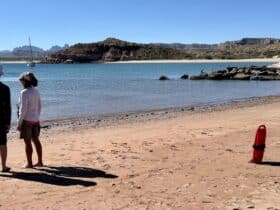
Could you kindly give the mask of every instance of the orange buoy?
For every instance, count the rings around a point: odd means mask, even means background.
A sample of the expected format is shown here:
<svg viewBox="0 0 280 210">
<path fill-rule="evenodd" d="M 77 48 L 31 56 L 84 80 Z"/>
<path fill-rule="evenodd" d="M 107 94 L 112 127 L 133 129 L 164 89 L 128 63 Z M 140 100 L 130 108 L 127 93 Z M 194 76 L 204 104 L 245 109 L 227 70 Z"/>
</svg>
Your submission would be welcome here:
<svg viewBox="0 0 280 210">
<path fill-rule="evenodd" d="M 254 163 L 258 163 L 262 162 L 263 157 L 265 148 L 266 132 L 266 126 L 264 125 L 260 125 L 257 130 L 256 133 L 255 140 L 253 146 L 253 157 L 251 161 L 250 162 Z"/>
</svg>

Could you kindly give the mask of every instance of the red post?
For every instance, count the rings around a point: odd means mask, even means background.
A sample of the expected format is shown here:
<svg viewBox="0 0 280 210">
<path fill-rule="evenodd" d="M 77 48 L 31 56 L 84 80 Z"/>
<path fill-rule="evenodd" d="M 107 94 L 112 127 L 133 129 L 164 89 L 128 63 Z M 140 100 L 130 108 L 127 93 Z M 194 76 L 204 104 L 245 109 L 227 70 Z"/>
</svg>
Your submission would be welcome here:
<svg viewBox="0 0 280 210">
<path fill-rule="evenodd" d="M 264 125 L 260 125 L 257 130 L 256 133 L 255 140 L 253 146 L 253 157 L 251 161 L 250 162 L 254 163 L 258 163 L 262 162 L 263 157 L 265 148 L 266 132 L 266 126 Z"/>
</svg>

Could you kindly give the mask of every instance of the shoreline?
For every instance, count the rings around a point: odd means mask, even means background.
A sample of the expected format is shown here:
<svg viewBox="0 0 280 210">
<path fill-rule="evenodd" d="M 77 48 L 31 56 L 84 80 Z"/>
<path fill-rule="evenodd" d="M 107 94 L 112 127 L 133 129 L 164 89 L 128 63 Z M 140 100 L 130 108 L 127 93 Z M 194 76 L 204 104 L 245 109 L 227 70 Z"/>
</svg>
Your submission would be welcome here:
<svg viewBox="0 0 280 210">
<path fill-rule="evenodd" d="M 272 96 L 254 97 L 242 99 L 237 99 L 224 102 L 214 103 L 210 103 L 194 105 L 173 107 L 155 109 L 141 110 L 122 112 L 104 114 L 98 115 L 94 115 L 75 117 L 69 117 L 57 119 L 42 120 L 41 123 L 42 128 L 46 128 L 70 126 L 82 126 L 86 125 L 96 127 L 105 127 L 117 124 L 122 124 L 128 122 L 132 123 L 161 118 L 166 118 L 175 117 L 179 114 L 190 114 L 210 112 L 219 111 L 224 111 L 232 109 L 251 107 L 279 102 L 280 102 L 280 95 L 274 95 Z"/>
<path fill-rule="evenodd" d="M 219 59 L 215 59 L 209 60 L 205 59 L 191 60 L 138 60 L 124 61 L 108 62 L 104 62 L 107 64 L 114 64 L 112 63 L 121 64 L 136 64 L 155 63 L 232 63 L 255 62 L 280 62 L 280 58 L 255 58 L 251 59 L 224 59 L 226 60 Z"/>
<path fill-rule="evenodd" d="M 26 64 L 30 61 L 27 60 L 21 61 L 12 61 L 14 60 L 8 61 L 1 61 L 0 59 L 0 64 Z M 33 62 L 37 64 L 41 63 L 40 62 L 39 60 L 34 60 Z"/>
<path fill-rule="evenodd" d="M 155 60 L 136 60 L 125 61 L 105 62 L 100 64 L 134 64 L 163 63 L 234 63 L 253 62 L 275 62 L 280 62 L 280 58 L 253 58 L 251 59 L 210 59 L 212 60 L 206 59 L 189 60 L 187 59 L 177 59 L 171 60 L 173 59 Z M 27 60 L 25 61 L 12 61 L 14 60 L 8 61 L 1 61 L 0 59 L 0 64 L 24 64 L 28 62 Z M 40 64 L 40 60 L 36 60 L 33 62 Z M 87 64 L 91 64 L 91 63 L 87 63 Z M 93 63 L 93 64 L 97 64 L 95 63 Z"/>
</svg>

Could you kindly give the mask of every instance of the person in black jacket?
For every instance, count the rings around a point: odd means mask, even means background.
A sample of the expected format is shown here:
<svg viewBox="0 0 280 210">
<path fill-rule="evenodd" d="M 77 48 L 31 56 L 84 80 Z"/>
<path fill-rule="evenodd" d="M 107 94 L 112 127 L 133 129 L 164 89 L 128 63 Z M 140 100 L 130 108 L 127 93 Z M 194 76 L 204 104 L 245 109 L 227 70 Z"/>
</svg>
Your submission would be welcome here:
<svg viewBox="0 0 280 210">
<path fill-rule="evenodd" d="M 10 129 L 11 119 L 11 108 L 10 91 L 9 87 L 0 82 L 0 152 L 2 164 L 2 172 L 9 172 L 10 168 L 6 166 L 7 152 L 7 133 L 8 133 Z M 3 68 L 0 64 L 0 77 L 4 74 L 3 72 Z"/>
</svg>

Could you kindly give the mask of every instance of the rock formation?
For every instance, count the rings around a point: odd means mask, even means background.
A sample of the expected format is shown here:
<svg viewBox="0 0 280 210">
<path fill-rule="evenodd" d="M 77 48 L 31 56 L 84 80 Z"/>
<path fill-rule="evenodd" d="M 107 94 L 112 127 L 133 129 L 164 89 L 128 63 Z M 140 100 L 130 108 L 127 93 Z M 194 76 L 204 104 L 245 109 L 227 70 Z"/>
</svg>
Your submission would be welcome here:
<svg viewBox="0 0 280 210">
<path fill-rule="evenodd" d="M 212 80 L 258 80 L 262 81 L 273 80 L 280 80 L 280 69 L 276 68 L 272 68 L 264 66 L 260 67 L 252 66 L 248 67 L 240 67 L 242 68 L 234 67 L 228 67 L 227 69 L 223 70 L 214 71 L 209 73 L 202 72 L 198 75 L 190 77 L 191 80 L 201 80 L 205 79 Z"/>
</svg>

